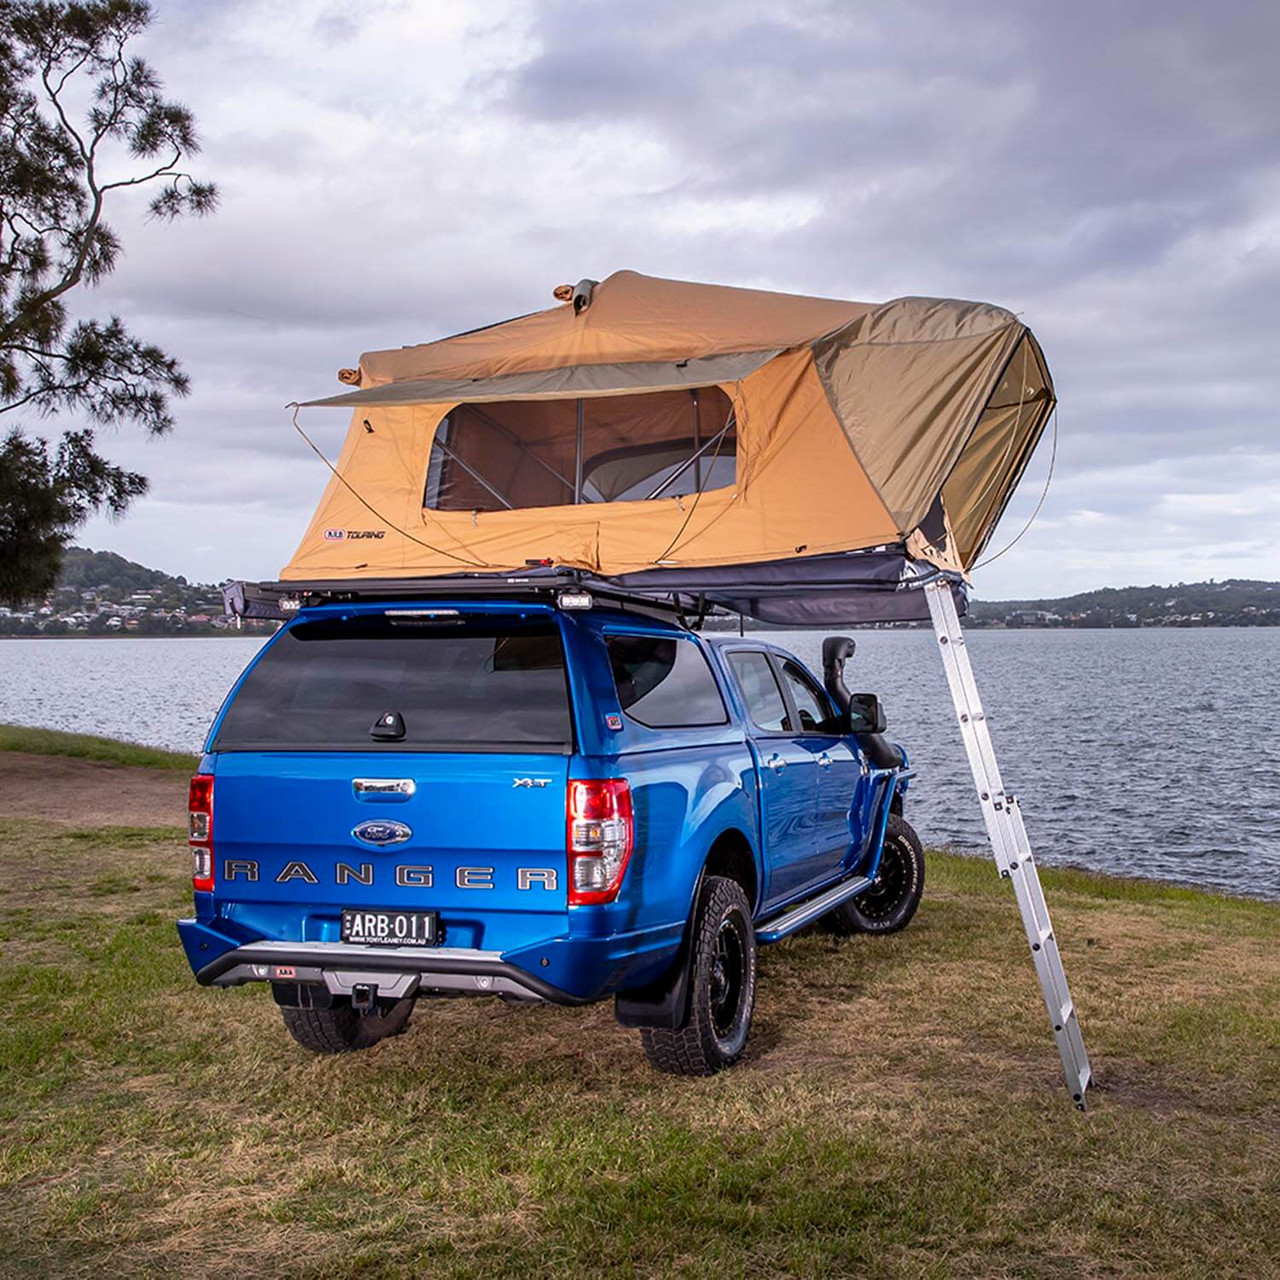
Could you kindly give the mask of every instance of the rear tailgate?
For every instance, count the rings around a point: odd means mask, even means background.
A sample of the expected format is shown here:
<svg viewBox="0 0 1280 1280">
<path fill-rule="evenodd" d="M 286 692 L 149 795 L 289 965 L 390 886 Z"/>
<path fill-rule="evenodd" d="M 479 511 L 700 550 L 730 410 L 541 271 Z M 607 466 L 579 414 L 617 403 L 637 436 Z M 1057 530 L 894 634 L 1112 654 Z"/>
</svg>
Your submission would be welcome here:
<svg viewBox="0 0 1280 1280">
<path fill-rule="evenodd" d="M 545 608 L 497 609 L 324 609 L 302 616 L 273 642 L 236 691 L 213 733 L 215 914 L 267 939 L 338 942 L 344 909 L 438 912 L 445 946 L 505 951 L 566 933 L 565 791 L 574 734 L 559 620 Z"/>
<path fill-rule="evenodd" d="M 438 911 L 445 945 L 505 951 L 566 933 L 565 822 L 566 755 L 440 754 L 228 753 L 217 757 L 214 789 L 215 895 L 216 912 L 268 937 L 312 941 L 338 941 L 342 908 Z"/>
</svg>

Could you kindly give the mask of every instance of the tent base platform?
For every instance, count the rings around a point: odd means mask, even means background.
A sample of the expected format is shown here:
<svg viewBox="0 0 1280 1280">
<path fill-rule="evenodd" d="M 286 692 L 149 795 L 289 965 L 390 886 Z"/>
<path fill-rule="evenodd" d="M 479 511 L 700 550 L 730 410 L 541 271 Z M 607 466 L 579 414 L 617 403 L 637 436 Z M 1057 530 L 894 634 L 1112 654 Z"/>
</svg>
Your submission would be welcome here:
<svg viewBox="0 0 1280 1280">
<path fill-rule="evenodd" d="M 552 564 L 532 563 L 521 571 L 428 576 L 338 578 L 250 583 L 233 581 L 222 588 L 227 613 L 248 618 L 284 618 L 305 605 L 358 601 L 526 596 L 543 599 L 567 591 L 587 591 L 603 600 L 661 607 L 693 619 L 713 613 L 736 614 L 773 625 L 830 627 L 931 620 L 923 589 L 934 583 L 948 583 L 958 614 L 967 608 L 966 587 L 960 575 L 908 557 L 900 546 L 801 558 L 781 562 L 695 567 L 654 568 L 612 577 Z"/>
</svg>

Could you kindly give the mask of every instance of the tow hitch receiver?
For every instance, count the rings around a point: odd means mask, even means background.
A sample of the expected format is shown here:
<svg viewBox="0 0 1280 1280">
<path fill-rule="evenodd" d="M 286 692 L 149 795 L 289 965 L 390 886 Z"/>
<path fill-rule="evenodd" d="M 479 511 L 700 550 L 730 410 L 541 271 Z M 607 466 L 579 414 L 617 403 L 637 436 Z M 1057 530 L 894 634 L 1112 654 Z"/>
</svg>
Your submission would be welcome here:
<svg viewBox="0 0 1280 1280">
<path fill-rule="evenodd" d="M 351 990 L 351 1005 L 358 1013 L 371 1013 L 375 1009 L 377 997 L 377 987 L 372 984 L 359 983 L 354 985 Z"/>
</svg>

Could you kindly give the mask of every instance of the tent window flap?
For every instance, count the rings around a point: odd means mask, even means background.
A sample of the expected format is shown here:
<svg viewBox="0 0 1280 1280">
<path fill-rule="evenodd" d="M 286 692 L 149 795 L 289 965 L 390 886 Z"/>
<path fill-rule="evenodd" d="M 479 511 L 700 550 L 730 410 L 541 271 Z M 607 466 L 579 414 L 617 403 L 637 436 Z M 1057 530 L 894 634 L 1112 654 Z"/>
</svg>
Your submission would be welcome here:
<svg viewBox="0 0 1280 1280">
<path fill-rule="evenodd" d="M 438 425 L 429 457 L 422 506 L 443 511 L 482 511 L 676 498 L 736 483 L 736 424 L 731 400 L 719 386 L 683 390 L 564 400 L 520 400 L 458 405 Z"/>
</svg>

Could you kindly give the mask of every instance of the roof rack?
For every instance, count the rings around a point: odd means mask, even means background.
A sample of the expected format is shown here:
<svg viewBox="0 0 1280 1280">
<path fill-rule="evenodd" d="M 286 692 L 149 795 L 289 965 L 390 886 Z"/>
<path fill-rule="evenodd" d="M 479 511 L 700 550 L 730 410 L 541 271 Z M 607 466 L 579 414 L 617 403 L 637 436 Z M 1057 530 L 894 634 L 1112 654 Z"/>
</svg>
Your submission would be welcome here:
<svg viewBox="0 0 1280 1280">
<path fill-rule="evenodd" d="M 285 620 L 301 609 L 344 603 L 479 597 L 547 602 L 565 595 L 582 594 L 627 609 L 661 616 L 695 628 L 709 614 L 732 612 L 695 595 L 674 592 L 654 593 L 624 590 L 570 569 L 540 570 L 536 573 L 495 576 L 456 575 L 419 578 L 248 582 L 231 580 L 221 587 L 226 614 L 246 618 Z"/>
</svg>

